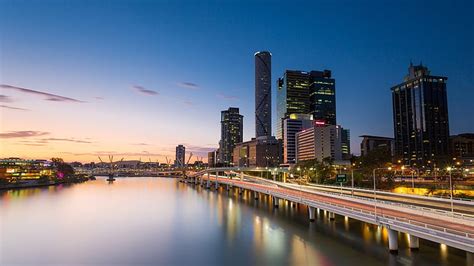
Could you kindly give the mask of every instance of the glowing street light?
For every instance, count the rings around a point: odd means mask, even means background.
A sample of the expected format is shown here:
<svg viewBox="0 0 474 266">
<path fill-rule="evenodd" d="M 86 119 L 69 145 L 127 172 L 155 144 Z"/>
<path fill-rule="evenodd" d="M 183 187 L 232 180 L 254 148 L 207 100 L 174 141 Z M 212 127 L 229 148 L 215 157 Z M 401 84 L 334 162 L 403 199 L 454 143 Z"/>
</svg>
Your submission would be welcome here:
<svg viewBox="0 0 474 266">
<path fill-rule="evenodd" d="M 451 211 L 453 216 L 454 216 L 453 205 L 453 196 L 452 179 L 452 174 L 451 176 L 452 167 L 447 167 L 447 169 L 446 169 L 449 173 L 449 179 L 450 191 L 450 195 Z"/>
<path fill-rule="evenodd" d="M 377 168 L 373 169 L 373 183 L 374 201 L 374 217 L 376 223 L 377 221 L 377 209 L 376 186 L 376 170 L 386 170 L 390 171 L 393 169 L 390 167 L 386 168 Z"/>
</svg>

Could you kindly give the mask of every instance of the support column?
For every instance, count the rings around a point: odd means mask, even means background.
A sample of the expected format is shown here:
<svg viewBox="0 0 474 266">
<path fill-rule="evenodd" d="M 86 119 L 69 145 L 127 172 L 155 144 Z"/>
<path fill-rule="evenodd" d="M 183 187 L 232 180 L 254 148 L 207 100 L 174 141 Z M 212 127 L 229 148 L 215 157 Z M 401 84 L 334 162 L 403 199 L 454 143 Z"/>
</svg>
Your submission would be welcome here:
<svg viewBox="0 0 474 266">
<path fill-rule="evenodd" d="M 474 253 L 467 251 L 466 252 L 466 266 L 470 266 L 474 265 Z"/>
<path fill-rule="evenodd" d="M 398 232 L 392 229 L 388 228 L 387 227 L 388 235 L 389 245 L 389 249 L 390 253 L 398 253 Z"/>
<path fill-rule="evenodd" d="M 242 171 L 240 174 L 240 180 L 243 181 L 244 175 L 244 174 Z"/>
<path fill-rule="evenodd" d="M 218 176 L 218 172 L 216 172 L 216 176 L 215 185 L 216 190 L 217 190 L 219 186 L 218 179 L 217 180 Z"/>
<path fill-rule="evenodd" d="M 329 220 L 333 221 L 334 219 L 335 221 L 335 214 L 333 212 L 329 212 Z"/>
<path fill-rule="evenodd" d="M 259 198 L 259 193 L 257 191 L 253 191 L 255 201 L 256 200 L 260 199 Z"/>
<path fill-rule="evenodd" d="M 411 235 L 409 235 L 409 248 L 412 250 L 418 250 L 419 248 L 419 238 L 415 236 Z"/>
<path fill-rule="evenodd" d="M 230 187 L 227 183 L 226 188 L 227 189 L 225 190 L 230 191 Z"/>
<path fill-rule="evenodd" d="M 208 171 L 207 175 L 206 188 L 209 189 L 210 187 L 210 174 Z"/>
<path fill-rule="evenodd" d="M 239 195 L 242 195 L 243 194 L 243 190 L 240 186 L 239 188 Z"/>
<path fill-rule="evenodd" d="M 279 199 L 276 197 L 274 196 L 272 197 L 273 201 L 274 208 L 278 208 L 279 204 Z"/>
<path fill-rule="evenodd" d="M 314 222 L 315 220 L 315 208 L 310 206 L 308 206 L 309 218 L 310 222 Z"/>
</svg>

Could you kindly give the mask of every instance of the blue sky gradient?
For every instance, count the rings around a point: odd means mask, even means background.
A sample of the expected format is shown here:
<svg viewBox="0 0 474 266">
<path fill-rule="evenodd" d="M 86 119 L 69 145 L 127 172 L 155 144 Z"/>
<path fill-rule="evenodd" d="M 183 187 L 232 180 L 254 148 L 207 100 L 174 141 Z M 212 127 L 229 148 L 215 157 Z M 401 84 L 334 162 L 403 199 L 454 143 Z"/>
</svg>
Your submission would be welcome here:
<svg viewBox="0 0 474 266">
<path fill-rule="evenodd" d="M 240 2 L 235 1 L 6 1 L 0 0 L 1 83 L 78 99 L 88 103 L 70 103 L 49 101 L 3 88 L 0 94 L 9 97 L 8 106 L 30 109 L 26 111 L 1 108 L 2 132 L 29 130 L 48 132 L 55 137 L 90 139 L 93 144 L 86 147 L 38 145 L 37 149 L 63 153 L 65 157 L 72 152 L 69 148 L 83 151 L 75 155 L 86 160 L 101 152 L 119 153 L 130 157 L 171 155 L 176 144 L 185 143 L 201 155 L 217 145 L 220 135 L 220 111 L 232 106 L 240 107 L 244 117 L 244 140 L 254 136 L 254 52 L 260 50 L 272 51 L 272 90 L 285 69 L 308 70 L 331 69 L 336 80 L 338 123 L 351 130 L 353 153 L 359 153 L 359 135 L 366 134 L 393 136 L 391 97 L 390 87 L 401 82 L 411 60 L 428 66 L 434 75 L 447 76 L 451 133 L 473 132 L 474 126 L 472 111 L 474 75 L 474 4 L 470 1 L 372 1 L 281 1 Z M 22 149 L 18 139 L 11 139 L 3 154 Z M 62 118 L 61 126 L 40 120 L 52 116 Z M 146 149 L 127 146 L 122 143 L 141 143 L 149 145 Z M 158 92 L 154 94 L 142 93 L 133 86 Z"/>
</svg>

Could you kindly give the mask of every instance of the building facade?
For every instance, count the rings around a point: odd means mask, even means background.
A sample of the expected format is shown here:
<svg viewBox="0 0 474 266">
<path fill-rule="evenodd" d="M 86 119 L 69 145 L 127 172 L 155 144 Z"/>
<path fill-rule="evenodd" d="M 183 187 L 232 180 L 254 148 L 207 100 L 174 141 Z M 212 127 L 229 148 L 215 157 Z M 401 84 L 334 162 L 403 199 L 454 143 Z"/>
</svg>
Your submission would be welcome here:
<svg viewBox="0 0 474 266">
<path fill-rule="evenodd" d="M 176 146 L 175 159 L 175 164 L 174 162 L 175 167 L 184 167 L 186 162 L 185 161 L 185 146 L 181 145 L 177 145 L 179 146 Z"/>
<path fill-rule="evenodd" d="M 351 152 L 350 135 L 350 131 L 351 130 L 342 128 L 341 133 L 341 147 L 342 159 L 345 160 L 350 160 L 352 156 Z"/>
<path fill-rule="evenodd" d="M 395 145 L 395 156 L 399 159 L 403 161 L 404 165 L 421 165 L 435 164 L 438 162 L 446 160 L 449 155 L 449 128 L 446 83 L 448 77 L 434 76 L 430 75 L 430 72 L 427 67 L 420 65 L 416 66 L 410 64 L 408 74 L 405 78 L 403 83 L 397 85 L 391 88 L 393 105 L 393 114 Z"/>
<path fill-rule="evenodd" d="M 451 156 L 454 158 L 474 158 L 474 133 L 466 133 L 462 134 L 456 135 L 450 137 L 450 146 Z"/>
<path fill-rule="evenodd" d="M 341 144 L 342 136 L 342 127 L 333 125 L 315 125 L 310 128 L 299 132 L 296 135 L 296 162 L 315 159 L 321 161 L 326 158 L 330 158 L 335 161 L 342 161 L 342 154 Z"/>
<path fill-rule="evenodd" d="M 221 139 L 219 143 L 219 159 L 220 163 L 224 166 L 231 166 L 233 163 L 232 155 L 233 157 L 233 150 L 236 144 L 243 141 L 243 116 L 239 114 L 239 108 L 231 107 L 229 109 L 221 112 Z"/>
<path fill-rule="evenodd" d="M 283 139 L 284 134 L 283 125 L 283 120 L 295 114 L 308 114 L 312 115 L 314 120 L 325 124 L 336 125 L 336 113 L 335 90 L 335 80 L 331 78 L 331 71 L 327 70 L 321 71 L 313 71 L 309 72 L 301 71 L 287 70 L 282 77 L 277 80 L 277 102 L 276 135 L 277 139 Z"/>
<path fill-rule="evenodd" d="M 361 156 L 365 156 L 375 149 L 380 149 L 380 148 L 389 150 L 393 157 L 394 153 L 394 147 L 395 143 L 394 138 L 366 135 L 362 135 L 361 138 L 363 138 L 361 144 L 360 143 Z"/>
<path fill-rule="evenodd" d="M 283 164 L 292 164 L 296 163 L 296 133 L 297 133 L 303 130 L 312 127 L 313 123 L 312 115 L 306 114 L 293 114 L 283 120 L 283 137 L 282 141 L 283 147 Z"/>
<path fill-rule="evenodd" d="M 266 51 L 261 51 L 254 54 L 255 62 L 255 121 L 256 137 L 266 136 L 270 137 L 272 133 L 271 128 L 271 53 Z"/>
<path fill-rule="evenodd" d="M 234 166 L 243 167 L 269 167 L 278 166 L 280 161 L 280 148 L 281 150 L 280 143 L 275 137 L 265 137 L 253 138 L 250 141 L 239 143 L 235 146 L 233 160 L 234 158 Z"/>
<path fill-rule="evenodd" d="M 310 100 L 310 111 L 313 116 L 314 120 L 323 122 L 330 125 L 337 125 L 336 116 L 336 109 L 335 86 L 335 80 L 331 76 L 331 70 L 325 70 L 323 71 L 310 71 L 310 88 L 309 92 Z"/>
</svg>

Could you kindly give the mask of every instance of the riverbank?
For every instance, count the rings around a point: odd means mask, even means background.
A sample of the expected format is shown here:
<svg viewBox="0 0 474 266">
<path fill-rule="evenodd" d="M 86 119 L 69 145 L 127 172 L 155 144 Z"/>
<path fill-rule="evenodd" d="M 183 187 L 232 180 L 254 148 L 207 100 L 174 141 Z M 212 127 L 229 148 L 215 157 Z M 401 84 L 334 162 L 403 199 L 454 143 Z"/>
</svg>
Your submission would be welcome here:
<svg viewBox="0 0 474 266">
<path fill-rule="evenodd" d="M 78 179 L 64 181 L 66 180 L 58 181 L 48 181 L 30 180 L 26 180 L 13 183 L 4 184 L 0 184 L 0 190 L 22 189 L 41 187 L 55 186 L 65 184 L 70 184 L 81 183 L 85 182 L 89 180 L 88 178 L 76 178 Z"/>
</svg>

